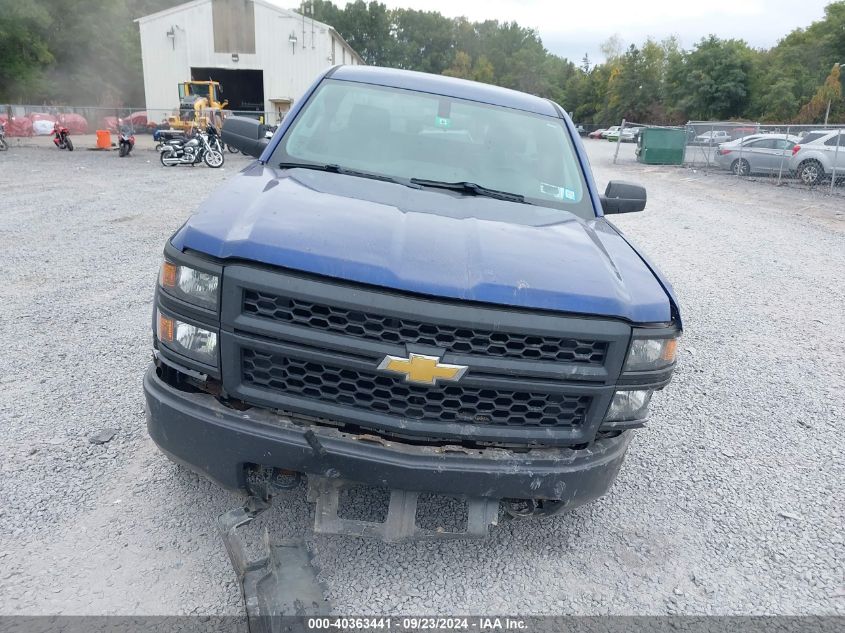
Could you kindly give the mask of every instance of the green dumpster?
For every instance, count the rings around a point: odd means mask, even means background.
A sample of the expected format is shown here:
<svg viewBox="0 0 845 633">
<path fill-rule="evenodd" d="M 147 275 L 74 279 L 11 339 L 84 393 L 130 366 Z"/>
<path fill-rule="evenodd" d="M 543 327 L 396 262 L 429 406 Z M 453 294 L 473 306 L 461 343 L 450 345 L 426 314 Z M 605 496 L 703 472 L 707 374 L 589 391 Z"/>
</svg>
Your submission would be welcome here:
<svg viewBox="0 0 845 633">
<path fill-rule="evenodd" d="M 675 128 L 645 128 L 638 137 L 636 153 L 638 162 L 649 164 L 660 164 L 681 165 L 684 161 L 686 134 L 685 129 Z"/>
</svg>

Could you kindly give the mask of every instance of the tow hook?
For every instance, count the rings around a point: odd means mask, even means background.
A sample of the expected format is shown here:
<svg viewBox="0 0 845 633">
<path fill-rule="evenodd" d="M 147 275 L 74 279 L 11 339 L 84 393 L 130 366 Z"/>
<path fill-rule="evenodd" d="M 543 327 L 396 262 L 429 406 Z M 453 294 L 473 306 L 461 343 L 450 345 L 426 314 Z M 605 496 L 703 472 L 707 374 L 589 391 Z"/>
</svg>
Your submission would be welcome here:
<svg viewBox="0 0 845 633">
<path fill-rule="evenodd" d="M 248 478 L 249 496 L 244 504 L 221 515 L 218 519 L 218 527 L 239 583 L 246 611 L 249 633 L 273 633 L 306 631 L 304 617 L 328 615 L 331 609 L 319 581 L 303 538 L 285 538 L 271 543 L 267 528 L 263 533 L 264 555 L 254 559 L 248 556 L 245 543 L 238 530 L 250 524 L 258 516 L 272 506 L 272 490 L 294 486 L 298 483 L 298 476 L 290 486 L 280 482 L 275 473 L 269 478 Z"/>
</svg>

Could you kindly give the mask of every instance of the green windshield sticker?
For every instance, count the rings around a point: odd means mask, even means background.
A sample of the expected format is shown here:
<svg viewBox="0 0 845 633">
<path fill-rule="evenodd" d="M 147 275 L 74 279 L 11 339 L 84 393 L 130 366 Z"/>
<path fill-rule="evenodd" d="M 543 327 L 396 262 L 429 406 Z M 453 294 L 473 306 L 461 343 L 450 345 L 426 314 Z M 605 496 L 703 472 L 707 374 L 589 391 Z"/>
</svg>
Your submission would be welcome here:
<svg viewBox="0 0 845 633">
<path fill-rule="evenodd" d="M 437 116 L 435 119 L 435 123 L 437 127 L 450 128 L 452 124 L 452 119 L 445 117 Z"/>
</svg>

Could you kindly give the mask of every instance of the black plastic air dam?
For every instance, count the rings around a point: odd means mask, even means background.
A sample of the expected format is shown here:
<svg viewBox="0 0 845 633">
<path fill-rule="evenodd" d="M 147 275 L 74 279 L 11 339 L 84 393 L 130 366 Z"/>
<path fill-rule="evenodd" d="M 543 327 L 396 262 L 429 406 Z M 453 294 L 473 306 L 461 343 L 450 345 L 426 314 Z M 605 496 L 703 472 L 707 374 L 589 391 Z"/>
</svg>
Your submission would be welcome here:
<svg viewBox="0 0 845 633">
<path fill-rule="evenodd" d="M 284 417 L 259 408 L 237 411 L 225 407 L 209 394 L 181 392 L 167 384 L 156 375 L 155 366 L 151 365 L 144 378 L 148 431 L 160 449 L 175 461 L 229 489 L 246 489 L 244 472 L 246 464 L 256 464 L 395 489 L 477 497 L 563 500 L 570 508 L 592 501 L 605 493 L 618 475 L 632 432 L 592 442 L 586 449 L 555 448 L 539 449 L 524 453 L 499 448 L 466 449 L 456 446 L 417 446 L 391 440 L 372 441 L 373 436 L 357 436 L 328 427 L 298 425 Z"/>
</svg>

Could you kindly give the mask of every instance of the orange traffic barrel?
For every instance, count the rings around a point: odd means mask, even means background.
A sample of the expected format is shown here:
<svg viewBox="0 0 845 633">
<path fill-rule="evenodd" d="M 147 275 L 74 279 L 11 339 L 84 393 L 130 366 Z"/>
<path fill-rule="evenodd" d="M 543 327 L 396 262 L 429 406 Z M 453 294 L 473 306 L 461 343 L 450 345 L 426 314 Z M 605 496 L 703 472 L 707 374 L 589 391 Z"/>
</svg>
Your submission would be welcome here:
<svg viewBox="0 0 845 633">
<path fill-rule="evenodd" d="M 109 130 L 97 130 L 96 133 L 97 139 L 96 144 L 99 149 L 111 149 L 111 136 Z"/>
</svg>

